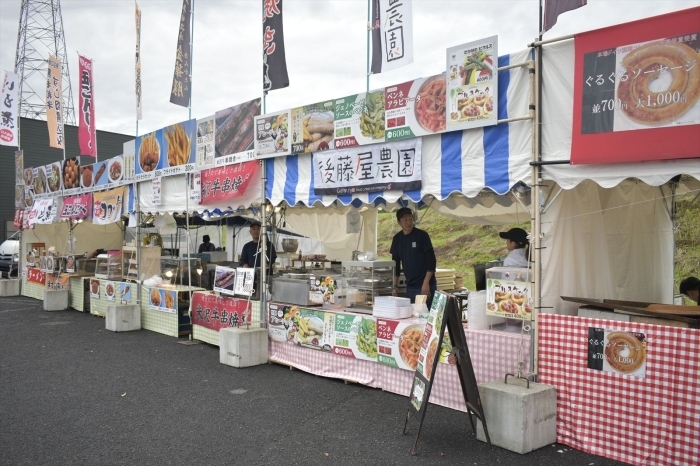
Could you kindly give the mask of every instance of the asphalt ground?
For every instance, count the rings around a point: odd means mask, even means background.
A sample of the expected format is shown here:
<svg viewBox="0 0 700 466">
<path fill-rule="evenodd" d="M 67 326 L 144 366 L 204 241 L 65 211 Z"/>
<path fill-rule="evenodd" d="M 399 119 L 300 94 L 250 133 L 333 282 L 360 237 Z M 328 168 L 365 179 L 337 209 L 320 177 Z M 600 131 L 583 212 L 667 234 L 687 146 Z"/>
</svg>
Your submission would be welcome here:
<svg viewBox="0 0 700 466">
<path fill-rule="evenodd" d="M 421 434 L 417 457 L 410 454 L 418 424 L 411 424 L 408 435 L 401 434 L 408 403 L 407 398 L 363 386 L 315 376 L 272 363 L 240 370 L 219 363 L 219 348 L 205 344 L 189 346 L 178 344 L 180 340 L 145 330 L 122 333 L 106 332 L 104 319 L 72 310 L 53 312 L 43 311 L 41 301 L 21 297 L 0 299 L 0 465 L 192 465 L 532 465 L 601 466 L 623 464 L 555 443 L 523 456 L 494 446 L 493 451 L 474 437 L 466 413 L 430 405 Z"/>
</svg>

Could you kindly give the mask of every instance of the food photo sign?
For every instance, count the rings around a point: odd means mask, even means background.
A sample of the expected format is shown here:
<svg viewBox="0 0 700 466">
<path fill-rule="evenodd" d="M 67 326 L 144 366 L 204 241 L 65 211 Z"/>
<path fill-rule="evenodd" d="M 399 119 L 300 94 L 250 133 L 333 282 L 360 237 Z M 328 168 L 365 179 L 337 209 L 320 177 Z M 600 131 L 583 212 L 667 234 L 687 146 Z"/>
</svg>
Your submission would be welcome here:
<svg viewBox="0 0 700 466">
<path fill-rule="evenodd" d="M 261 99 L 258 98 L 215 112 L 215 157 L 212 164 L 219 166 L 251 159 L 248 153 L 252 154 L 254 147 L 256 133 L 255 128 L 255 118 L 261 114 Z"/>
<path fill-rule="evenodd" d="M 401 369 L 413 371 L 417 367 L 420 350 L 422 343 L 423 333 L 425 322 L 417 318 L 412 318 L 400 320 L 390 320 L 377 318 L 377 338 L 378 350 L 377 361 L 382 364 Z"/>
<path fill-rule="evenodd" d="M 161 176 L 169 176 L 193 172 L 196 166 L 197 146 L 197 139 L 196 135 L 197 123 L 195 119 L 190 120 L 178 123 L 168 126 L 163 129 L 163 149 L 164 155 L 161 166 L 162 170 Z"/>
<path fill-rule="evenodd" d="M 678 159 L 697 157 L 700 116 L 700 58 L 697 51 L 700 47 L 700 7 L 699 7 L 576 35 L 575 42 L 574 107 L 571 164 L 588 164 Z"/>
<path fill-rule="evenodd" d="M 156 176 L 161 176 L 161 174 L 156 175 L 156 171 L 160 171 L 164 167 L 163 154 L 165 154 L 163 139 L 163 130 L 161 129 L 145 135 L 136 137 L 135 142 L 135 152 L 136 156 L 135 171 L 135 181 L 139 182 L 152 179 Z"/>
<path fill-rule="evenodd" d="M 80 174 L 80 163 L 78 158 L 69 158 L 64 161 L 62 173 L 63 181 L 63 196 L 78 194 L 81 192 Z"/>
<path fill-rule="evenodd" d="M 384 89 L 378 91 L 356 94 L 335 100 L 334 117 L 334 148 L 339 149 L 383 142 L 385 138 L 385 102 Z M 318 136 L 311 133 L 311 140 Z"/>
<path fill-rule="evenodd" d="M 410 138 L 438 133 L 446 131 L 446 80 L 443 73 L 432 77 L 418 79 L 385 88 L 385 137 L 386 141 Z"/>
<path fill-rule="evenodd" d="M 117 287 L 115 282 L 111 281 L 106 281 L 105 284 L 105 299 L 108 301 L 115 302 L 116 300 Z"/>
<path fill-rule="evenodd" d="M 297 306 L 274 304 L 269 304 L 268 333 L 271 339 L 275 341 L 298 345 L 313 349 L 331 352 L 335 338 L 334 334 L 336 314 Z"/>
<path fill-rule="evenodd" d="M 95 299 L 99 299 L 100 297 L 100 280 L 98 279 L 91 278 L 90 281 L 90 297 Z"/>
<path fill-rule="evenodd" d="M 335 317 L 335 321 L 333 354 L 362 360 L 377 361 L 378 348 L 377 343 L 377 323 L 374 317 L 355 315 L 343 313 L 338 313 Z"/>
<path fill-rule="evenodd" d="M 149 303 L 149 309 L 156 311 L 173 314 L 177 313 L 177 291 L 173 290 L 157 288 L 152 288 L 148 289 Z"/>
<path fill-rule="evenodd" d="M 523 320 L 531 320 L 532 306 L 532 301 L 530 289 L 531 282 L 503 279 L 499 279 L 487 278 L 487 285 L 486 315 Z"/>
<path fill-rule="evenodd" d="M 291 110 L 287 110 L 255 117 L 254 152 L 256 158 L 265 158 L 289 155 L 291 154 L 291 139 L 290 134 Z"/>
<path fill-rule="evenodd" d="M 498 36 L 494 36 L 447 49 L 447 130 L 460 130 L 497 124 L 497 117 L 498 89 Z"/>
<path fill-rule="evenodd" d="M 641 378 L 645 378 L 646 372 L 647 339 L 644 333 L 612 330 L 602 328 L 588 327 L 588 368 L 590 369 L 622 375 L 627 375 Z"/>
<path fill-rule="evenodd" d="M 215 271 L 213 290 L 222 294 L 229 295 L 235 295 L 236 269 L 217 265 Z"/>
<path fill-rule="evenodd" d="M 291 150 L 293 154 L 307 153 L 333 149 L 334 147 L 334 134 L 335 130 L 334 125 L 335 106 L 334 101 L 326 101 L 318 103 L 295 108 L 291 109 L 291 137 L 292 139 Z"/>
</svg>

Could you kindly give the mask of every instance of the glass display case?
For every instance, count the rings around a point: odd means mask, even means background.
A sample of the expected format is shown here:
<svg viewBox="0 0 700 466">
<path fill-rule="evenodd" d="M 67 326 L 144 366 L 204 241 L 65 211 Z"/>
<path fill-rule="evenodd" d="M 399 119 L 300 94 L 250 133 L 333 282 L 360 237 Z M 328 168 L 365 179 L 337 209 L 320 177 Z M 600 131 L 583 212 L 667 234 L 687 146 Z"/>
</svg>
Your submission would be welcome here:
<svg viewBox="0 0 700 466">
<path fill-rule="evenodd" d="M 141 276 L 145 279 L 161 274 L 161 253 L 162 249 L 159 247 L 143 247 L 140 249 L 141 271 Z M 122 250 L 122 273 L 124 279 L 131 279 L 138 280 L 138 270 L 139 252 L 135 246 L 124 246 Z"/>
<path fill-rule="evenodd" d="M 170 280 L 171 285 L 189 286 L 188 277 L 188 273 L 191 281 L 191 286 L 196 287 L 200 287 L 200 279 L 201 275 L 197 272 L 202 270 L 201 260 L 197 258 L 189 258 L 189 271 L 188 268 L 188 258 L 168 257 L 170 258 L 161 258 L 160 264 L 161 270 L 161 275 L 164 280 Z"/>
<path fill-rule="evenodd" d="M 91 259 L 84 257 L 75 257 L 75 270 L 74 275 L 81 276 L 94 276 L 96 269 L 96 264 L 97 260 L 95 258 Z"/>
<path fill-rule="evenodd" d="M 392 294 L 393 280 L 395 265 L 395 261 L 342 261 L 342 275 L 347 284 L 346 297 L 349 307 L 367 308 L 372 309 L 375 296 L 388 296 Z"/>
<path fill-rule="evenodd" d="M 122 278 L 122 256 L 121 251 L 108 251 L 107 253 L 98 255 L 95 270 L 95 278 L 110 279 L 114 280 Z"/>
</svg>

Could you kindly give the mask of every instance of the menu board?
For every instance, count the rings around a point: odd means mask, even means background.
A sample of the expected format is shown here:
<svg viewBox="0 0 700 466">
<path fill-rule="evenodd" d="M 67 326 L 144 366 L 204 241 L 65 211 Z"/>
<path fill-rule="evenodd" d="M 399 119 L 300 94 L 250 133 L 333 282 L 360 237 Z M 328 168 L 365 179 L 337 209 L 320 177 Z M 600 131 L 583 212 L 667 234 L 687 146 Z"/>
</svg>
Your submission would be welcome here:
<svg viewBox="0 0 700 466">
<path fill-rule="evenodd" d="M 334 145 L 336 149 L 383 142 L 385 138 L 385 120 L 384 89 L 378 91 L 356 94 L 335 100 L 334 120 L 335 134 Z"/>
<path fill-rule="evenodd" d="M 415 80 L 385 88 L 385 140 L 389 141 L 438 133 L 446 131 L 446 82 L 444 74 Z"/>
<path fill-rule="evenodd" d="M 645 378 L 646 370 L 647 338 L 644 333 L 613 330 L 601 328 L 588 327 L 588 361 L 587 368 L 615 374 Z"/>
<path fill-rule="evenodd" d="M 443 324 L 447 299 L 447 295 L 440 293 L 436 293 L 433 300 L 428 319 L 424 329 L 418 360 L 417 372 L 424 376 L 426 380 L 430 380 L 434 369 L 441 356 L 441 335 L 445 330 Z"/>
<path fill-rule="evenodd" d="M 334 101 L 328 101 L 291 109 L 291 120 L 292 124 L 291 131 L 292 143 L 291 150 L 293 154 L 316 152 L 335 148 L 333 142 L 334 136 L 334 110 L 335 106 Z"/>
<path fill-rule="evenodd" d="M 494 36 L 447 49 L 447 130 L 460 130 L 497 124 L 498 74 L 498 52 L 497 48 L 498 36 Z"/>
<path fill-rule="evenodd" d="M 524 281 L 497 279 L 487 278 L 487 287 L 486 314 L 487 315 L 523 320 L 531 320 L 532 304 L 531 292 L 530 291 L 531 283 Z"/>
<path fill-rule="evenodd" d="M 344 313 L 339 313 L 335 315 L 335 323 L 333 353 L 337 355 L 377 362 L 377 322 L 375 317 L 355 315 Z"/>
<path fill-rule="evenodd" d="M 203 119 L 197 120 L 197 146 L 196 167 L 201 168 L 213 166 L 215 153 L 215 138 L 214 134 L 215 126 L 215 120 L 214 115 Z"/>
<path fill-rule="evenodd" d="M 236 269 L 218 265 L 216 266 L 213 290 L 223 294 L 231 295 L 235 294 L 234 290 L 236 281 Z"/>
<path fill-rule="evenodd" d="M 135 181 L 139 182 L 152 179 L 156 176 L 156 172 L 162 170 L 164 163 L 165 154 L 163 138 L 163 129 L 145 135 L 136 137 L 135 144 L 136 163 L 135 166 Z"/>
<path fill-rule="evenodd" d="M 378 351 L 377 360 L 379 363 L 398 368 L 412 371 L 416 369 L 423 336 L 425 321 L 418 318 L 414 318 L 399 320 L 392 320 L 377 318 L 377 337 Z"/>
<path fill-rule="evenodd" d="M 234 293 L 237 295 L 251 296 L 254 292 L 255 268 L 236 268 L 236 274 L 235 280 Z"/>
<path fill-rule="evenodd" d="M 290 133 L 289 125 L 291 120 L 291 109 L 279 112 L 273 113 L 255 117 L 255 129 L 254 150 L 256 158 L 264 158 L 288 155 L 292 154 L 291 150 Z"/>
</svg>

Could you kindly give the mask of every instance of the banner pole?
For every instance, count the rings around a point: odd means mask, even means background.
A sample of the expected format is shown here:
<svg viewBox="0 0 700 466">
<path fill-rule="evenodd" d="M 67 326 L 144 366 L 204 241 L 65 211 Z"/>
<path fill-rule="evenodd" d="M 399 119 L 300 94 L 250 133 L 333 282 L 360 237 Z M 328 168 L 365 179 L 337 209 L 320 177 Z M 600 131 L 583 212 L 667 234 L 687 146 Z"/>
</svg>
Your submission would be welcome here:
<svg viewBox="0 0 700 466">
<path fill-rule="evenodd" d="M 194 26 L 194 16 L 195 12 L 194 10 L 195 0 L 192 0 L 190 24 L 191 33 L 190 36 L 190 56 L 189 73 L 189 77 L 190 95 L 188 108 L 189 110 L 188 120 L 192 120 L 192 97 L 193 81 L 192 77 L 193 73 L 193 58 Z M 188 240 L 189 242 L 189 235 Z"/>
<path fill-rule="evenodd" d="M 371 0 L 367 0 L 367 29 L 366 52 L 366 59 L 367 63 L 366 70 L 367 70 L 366 77 L 366 92 L 369 92 L 370 80 L 370 44 L 372 28 L 371 21 Z"/>
</svg>

